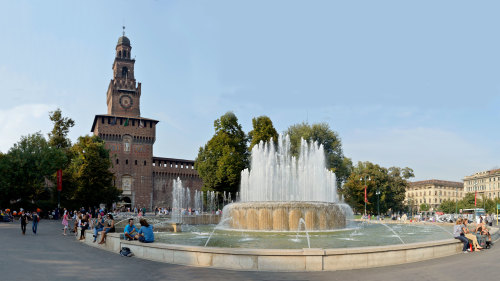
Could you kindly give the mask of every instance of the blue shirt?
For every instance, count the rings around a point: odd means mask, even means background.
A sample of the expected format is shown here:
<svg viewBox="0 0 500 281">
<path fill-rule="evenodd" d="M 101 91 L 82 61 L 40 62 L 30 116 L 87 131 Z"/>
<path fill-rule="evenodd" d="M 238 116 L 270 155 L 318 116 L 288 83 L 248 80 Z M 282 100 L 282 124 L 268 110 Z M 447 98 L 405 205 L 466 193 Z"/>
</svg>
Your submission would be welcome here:
<svg viewBox="0 0 500 281">
<path fill-rule="evenodd" d="M 137 227 L 136 229 L 135 225 L 130 226 L 129 224 L 127 225 L 126 225 L 124 229 L 124 233 L 128 233 L 130 234 L 133 230 L 137 231 Z"/>
<path fill-rule="evenodd" d="M 145 241 L 148 242 L 154 242 L 154 237 L 153 228 L 151 225 L 147 227 L 146 226 L 142 226 L 140 229 L 138 233 L 140 234 L 144 234 Z"/>
</svg>

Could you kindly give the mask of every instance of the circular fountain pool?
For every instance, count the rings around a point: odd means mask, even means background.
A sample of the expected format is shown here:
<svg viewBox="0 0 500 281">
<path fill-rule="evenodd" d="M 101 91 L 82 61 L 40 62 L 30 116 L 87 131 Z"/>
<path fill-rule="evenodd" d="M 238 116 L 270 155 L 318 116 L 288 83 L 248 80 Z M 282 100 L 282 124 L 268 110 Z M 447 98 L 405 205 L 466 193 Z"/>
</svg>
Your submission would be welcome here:
<svg viewBox="0 0 500 281">
<path fill-rule="evenodd" d="M 183 225 L 180 233 L 159 232 L 154 234 L 156 241 L 161 243 L 191 246 L 203 246 L 207 243 L 207 247 L 238 248 L 273 249 L 297 249 L 308 248 L 308 235 L 311 248 L 323 248 L 328 249 L 392 245 L 397 244 L 434 241 L 452 238 L 452 225 L 443 226 L 415 224 L 395 224 L 385 225 L 377 223 L 371 223 L 351 222 L 347 228 L 331 231 L 295 232 L 249 231 L 221 229 L 214 229 L 216 225 Z"/>
</svg>

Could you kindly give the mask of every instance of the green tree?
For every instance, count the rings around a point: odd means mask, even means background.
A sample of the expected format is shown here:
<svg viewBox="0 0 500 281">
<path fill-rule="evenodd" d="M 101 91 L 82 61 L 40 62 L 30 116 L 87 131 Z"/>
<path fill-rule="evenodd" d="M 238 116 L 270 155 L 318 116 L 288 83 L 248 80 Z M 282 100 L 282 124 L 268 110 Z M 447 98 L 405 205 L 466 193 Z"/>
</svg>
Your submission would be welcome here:
<svg viewBox="0 0 500 281">
<path fill-rule="evenodd" d="M 475 208 L 475 194 L 473 193 L 466 193 L 463 199 L 459 201 L 458 202 L 458 208 L 461 209 L 470 209 Z"/>
<path fill-rule="evenodd" d="M 71 152 L 74 156 L 69 166 L 63 173 L 63 181 L 66 174 L 66 192 L 71 195 L 70 200 L 74 205 L 89 206 L 98 206 L 101 202 L 109 205 L 118 200 L 121 193 L 113 184 L 113 180 L 114 176 L 110 170 L 111 166 L 111 162 L 109 158 L 109 151 L 105 148 L 104 143 L 98 136 L 81 136 L 78 140 L 71 148 Z"/>
<path fill-rule="evenodd" d="M 355 211 L 360 212 L 364 211 L 364 200 L 365 178 L 367 189 L 367 200 L 366 207 L 368 213 L 376 214 L 379 208 L 381 214 L 385 213 L 390 209 L 393 211 L 401 211 L 405 209 L 403 203 L 405 196 L 405 191 L 409 184 L 408 179 L 413 177 L 413 171 L 409 168 L 404 168 L 392 167 L 388 169 L 369 162 L 359 162 L 353 169 L 351 174 L 343 187 L 343 192 L 346 201 Z"/>
<path fill-rule="evenodd" d="M 254 145 L 258 144 L 262 141 L 267 142 L 273 139 L 275 146 L 277 143 L 279 135 L 274 127 L 272 122 L 270 118 L 266 116 L 261 116 L 252 119 L 253 130 L 249 132 L 248 137 L 249 135 L 250 143 L 249 150 L 251 151 Z"/>
<path fill-rule="evenodd" d="M 439 207 L 439 211 L 449 214 L 455 213 L 456 209 L 456 203 L 454 200 L 446 199 L 444 200 L 443 200 Z"/>
<path fill-rule="evenodd" d="M 322 145 L 324 149 L 328 167 L 336 174 L 337 180 L 337 186 L 341 186 L 341 183 L 347 180 L 352 170 L 352 161 L 344 156 L 340 139 L 337 133 L 330 129 L 329 125 L 326 123 L 319 123 L 311 125 L 307 123 L 302 123 L 290 126 L 285 133 L 289 135 L 291 143 L 291 151 L 293 155 L 298 156 L 300 152 L 301 140 L 302 139 L 309 141 L 314 141 Z"/>
<path fill-rule="evenodd" d="M 43 192 L 48 192 L 47 188 L 46 179 L 50 177 L 66 160 L 66 155 L 60 150 L 49 145 L 40 132 L 24 137 L 10 149 L 3 165 L 3 169 L 8 168 L 6 179 L 8 182 L 6 183 L 10 190 L 9 195 L 13 199 L 24 201 L 36 201 Z"/>
<path fill-rule="evenodd" d="M 232 112 L 228 112 L 218 119 L 214 121 L 215 135 L 202 147 L 200 147 L 198 155 L 195 161 L 195 168 L 198 172 L 204 183 L 203 190 L 207 191 L 209 190 L 222 192 L 225 191 L 235 193 L 239 188 L 241 177 L 241 171 L 248 167 L 248 161 L 247 138 L 241 127 L 236 116 Z"/>
<path fill-rule="evenodd" d="M 420 206 L 420 211 L 429 211 L 430 207 L 427 203 L 422 203 Z"/>
<path fill-rule="evenodd" d="M 58 148 L 66 149 L 71 146 L 71 142 L 69 138 L 67 138 L 67 134 L 69 133 L 69 129 L 75 125 L 74 121 L 67 117 L 63 117 L 60 109 L 59 108 L 49 113 L 49 117 L 52 122 L 53 120 L 54 126 L 52 130 L 48 135 L 49 137 L 49 145 Z"/>
</svg>

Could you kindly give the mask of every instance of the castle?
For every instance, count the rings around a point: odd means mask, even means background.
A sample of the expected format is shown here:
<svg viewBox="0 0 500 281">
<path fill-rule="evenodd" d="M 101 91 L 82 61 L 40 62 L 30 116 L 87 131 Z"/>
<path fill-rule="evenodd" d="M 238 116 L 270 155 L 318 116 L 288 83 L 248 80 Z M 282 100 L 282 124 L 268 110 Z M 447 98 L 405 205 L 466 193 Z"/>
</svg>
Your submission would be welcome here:
<svg viewBox="0 0 500 281">
<path fill-rule="evenodd" d="M 202 181 L 194 167 L 194 161 L 153 156 L 153 148 L 156 138 L 156 127 L 159 121 L 142 117 L 140 111 L 141 83 L 136 83 L 134 72 L 135 59 L 131 58 L 131 44 L 125 33 L 118 40 L 116 47 L 116 54 L 113 64 L 113 77 L 109 84 L 106 97 L 107 105 L 107 114 L 96 114 L 92 125 L 91 132 L 105 141 L 105 146 L 109 151 L 112 166 L 111 170 L 115 176 L 114 185 L 122 191 L 121 200 L 126 207 L 144 207 L 150 210 L 156 207 L 166 207 L 171 206 L 172 198 L 172 185 L 173 179 L 180 178 L 185 186 L 190 187 L 191 193 L 202 188 Z"/>
</svg>

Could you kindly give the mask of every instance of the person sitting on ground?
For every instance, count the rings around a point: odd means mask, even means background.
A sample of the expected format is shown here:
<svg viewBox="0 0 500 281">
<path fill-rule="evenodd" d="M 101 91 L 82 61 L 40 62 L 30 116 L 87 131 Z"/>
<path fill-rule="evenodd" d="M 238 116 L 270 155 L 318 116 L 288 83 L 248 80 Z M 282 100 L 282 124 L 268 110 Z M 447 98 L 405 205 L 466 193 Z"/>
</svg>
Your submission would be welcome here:
<svg viewBox="0 0 500 281">
<path fill-rule="evenodd" d="M 463 242 L 463 247 L 462 252 L 467 253 L 467 251 L 469 247 L 469 243 L 467 238 L 465 238 L 462 228 L 462 220 L 463 219 L 459 218 L 454 226 L 453 231 L 454 238 L 459 240 Z"/>
<path fill-rule="evenodd" d="M 134 236 L 132 234 L 135 232 L 137 232 L 137 229 L 134 224 L 134 220 L 135 219 L 131 218 L 128 220 L 129 224 L 125 226 L 124 231 L 125 239 L 128 240 L 136 240 Z"/>
<path fill-rule="evenodd" d="M 471 234 L 467 226 L 468 222 L 468 220 L 466 219 L 464 220 L 463 221 L 463 229 L 464 235 L 465 237 L 473 242 L 473 245 L 475 249 L 475 251 L 479 251 L 484 248 L 482 248 L 479 244 L 476 235 Z"/>
<path fill-rule="evenodd" d="M 150 243 L 154 242 L 154 238 L 153 227 L 150 225 L 148 223 L 145 218 L 141 218 L 140 221 L 141 228 L 139 229 L 138 234 L 134 237 L 137 239 L 141 242 L 146 243 Z"/>
<path fill-rule="evenodd" d="M 115 231 L 115 223 L 112 214 L 109 214 L 107 215 L 108 219 L 107 226 L 103 228 L 103 230 L 101 233 L 101 241 L 98 243 L 101 244 L 105 243 L 106 235 L 109 233 L 114 233 Z"/>
</svg>

